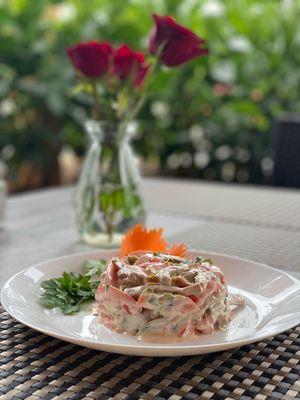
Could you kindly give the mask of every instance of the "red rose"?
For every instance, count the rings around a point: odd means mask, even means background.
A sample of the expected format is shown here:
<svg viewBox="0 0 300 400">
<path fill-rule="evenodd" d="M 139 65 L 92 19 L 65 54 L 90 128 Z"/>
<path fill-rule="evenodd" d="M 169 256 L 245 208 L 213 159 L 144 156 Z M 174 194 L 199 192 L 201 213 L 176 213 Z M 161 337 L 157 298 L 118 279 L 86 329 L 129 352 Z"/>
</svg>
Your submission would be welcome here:
<svg viewBox="0 0 300 400">
<path fill-rule="evenodd" d="M 132 51 L 127 45 L 122 45 L 113 53 L 112 74 L 116 76 L 121 80 L 124 80 L 131 77 L 133 80 L 135 86 L 139 86 L 143 81 L 149 69 L 149 66 L 145 64 L 145 59 L 144 54 L 140 52 L 136 52 Z"/>
<path fill-rule="evenodd" d="M 149 45 L 149 50 L 151 54 L 156 54 L 160 46 L 162 46 L 162 51 L 161 58 L 164 64 L 170 67 L 180 65 L 194 58 L 208 54 L 208 49 L 202 48 L 206 41 L 199 37 L 188 29 L 178 24 L 174 19 L 169 16 L 165 16 L 161 17 L 154 14 L 153 18 L 155 22 L 155 26 L 151 33 Z"/>
<path fill-rule="evenodd" d="M 82 72 L 85 76 L 90 77 L 98 77 L 104 74 L 108 69 L 110 56 L 112 52 L 112 48 L 110 44 L 104 42 L 102 43 L 98 42 L 93 41 L 86 43 L 80 43 L 73 47 L 67 50 L 69 57 L 70 57 L 74 67 Z"/>
</svg>

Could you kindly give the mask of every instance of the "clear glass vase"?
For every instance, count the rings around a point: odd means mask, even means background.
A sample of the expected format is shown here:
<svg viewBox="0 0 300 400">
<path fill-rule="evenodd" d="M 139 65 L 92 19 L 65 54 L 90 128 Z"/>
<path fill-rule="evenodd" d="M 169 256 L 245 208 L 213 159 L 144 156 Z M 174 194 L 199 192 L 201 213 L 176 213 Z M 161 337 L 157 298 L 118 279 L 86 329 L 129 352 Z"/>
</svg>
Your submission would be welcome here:
<svg viewBox="0 0 300 400">
<path fill-rule="evenodd" d="M 133 135 L 133 124 L 114 124 L 104 121 L 89 120 L 85 123 L 85 128 L 89 136 L 90 144 L 76 192 L 75 197 L 75 219 L 80 238 L 85 242 L 91 245 L 98 245 L 104 247 L 113 247 L 119 245 L 124 232 L 137 223 L 143 223 L 145 218 L 145 212 L 140 190 L 140 176 L 133 155 L 130 140 Z"/>
</svg>

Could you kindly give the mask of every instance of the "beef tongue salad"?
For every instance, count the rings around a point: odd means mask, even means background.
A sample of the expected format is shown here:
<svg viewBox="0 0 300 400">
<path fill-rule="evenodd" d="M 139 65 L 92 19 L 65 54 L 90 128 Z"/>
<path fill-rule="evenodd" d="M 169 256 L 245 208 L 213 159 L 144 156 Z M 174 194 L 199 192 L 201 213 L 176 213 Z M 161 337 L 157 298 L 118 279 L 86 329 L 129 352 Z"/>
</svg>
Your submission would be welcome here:
<svg viewBox="0 0 300 400">
<path fill-rule="evenodd" d="M 163 253 L 143 251 L 137 251 L 124 257 L 111 259 L 106 270 L 102 275 L 96 294 L 98 313 L 101 322 L 108 328 L 116 332 L 134 335 L 141 339 L 162 342 L 168 341 L 191 340 L 202 334 L 212 333 L 216 329 L 226 329 L 231 317 L 232 306 L 243 306 L 243 299 L 237 296 L 229 297 L 227 286 L 220 268 L 214 265 L 212 260 L 199 257 L 192 259 L 175 256 Z"/>
</svg>

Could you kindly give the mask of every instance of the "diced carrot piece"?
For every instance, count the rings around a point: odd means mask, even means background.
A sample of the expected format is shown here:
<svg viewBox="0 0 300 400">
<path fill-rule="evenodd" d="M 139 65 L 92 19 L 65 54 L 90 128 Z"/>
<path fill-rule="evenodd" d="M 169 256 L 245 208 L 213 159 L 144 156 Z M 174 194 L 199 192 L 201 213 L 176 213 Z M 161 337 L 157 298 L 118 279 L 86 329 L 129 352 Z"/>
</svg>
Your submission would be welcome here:
<svg viewBox="0 0 300 400">
<path fill-rule="evenodd" d="M 118 307 L 127 306 L 130 311 L 130 314 L 138 314 L 141 312 L 141 308 L 136 302 L 133 298 L 124 292 L 112 286 L 107 285 L 99 285 L 96 292 L 96 301 L 101 304 L 102 303 L 108 304 L 109 303 L 114 307 Z"/>
<path fill-rule="evenodd" d="M 190 295 L 189 298 L 195 303 L 197 303 L 199 299 L 198 297 L 194 295 Z"/>
</svg>

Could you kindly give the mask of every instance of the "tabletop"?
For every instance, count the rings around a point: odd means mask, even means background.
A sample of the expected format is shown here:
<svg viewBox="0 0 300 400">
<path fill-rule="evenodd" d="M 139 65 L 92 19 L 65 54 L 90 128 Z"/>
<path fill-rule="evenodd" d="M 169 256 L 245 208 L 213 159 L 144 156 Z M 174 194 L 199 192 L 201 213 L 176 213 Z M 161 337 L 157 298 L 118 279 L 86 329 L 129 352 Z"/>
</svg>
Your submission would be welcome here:
<svg viewBox="0 0 300 400">
<path fill-rule="evenodd" d="M 128 357 L 86 349 L 59 341 L 34 331 L 15 321 L 1 309 L 0 358 L 0 399 L 61 399 L 169 399 L 173 400 L 186 399 L 293 399 L 300 398 L 300 348 L 299 327 L 267 340 L 230 351 L 203 356 L 175 358 Z M 300 277 L 300 191 L 235 185 L 206 183 L 198 181 L 159 179 L 144 179 L 143 190 L 148 211 L 148 226 L 164 226 L 169 241 L 183 241 L 192 248 L 236 255 L 266 263 Z M 67 254 L 92 250 L 78 241 L 72 219 L 72 203 L 74 187 L 38 191 L 11 197 L 8 201 L 6 226 L 0 233 L 0 285 L 18 271 L 37 262 Z"/>
<path fill-rule="evenodd" d="M 170 240 L 182 240 L 193 248 L 231 254 L 267 263 L 275 267 L 291 271 L 300 276 L 300 191 L 224 184 L 214 184 L 195 181 L 160 179 L 145 179 L 143 186 L 144 195 L 148 211 L 148 226 L 163 226 Z M 70 187 L 31 192 L 15 196 L 8 200 L 6 228 L 0 232 L 0 286 L 12 275 L 30 265 L 50 258 L 82 251 L 90 251 L 91 247 L 86 246 L 78 241 L 72 218 L 72 203 L 74 188 Z"/>
</svg>

